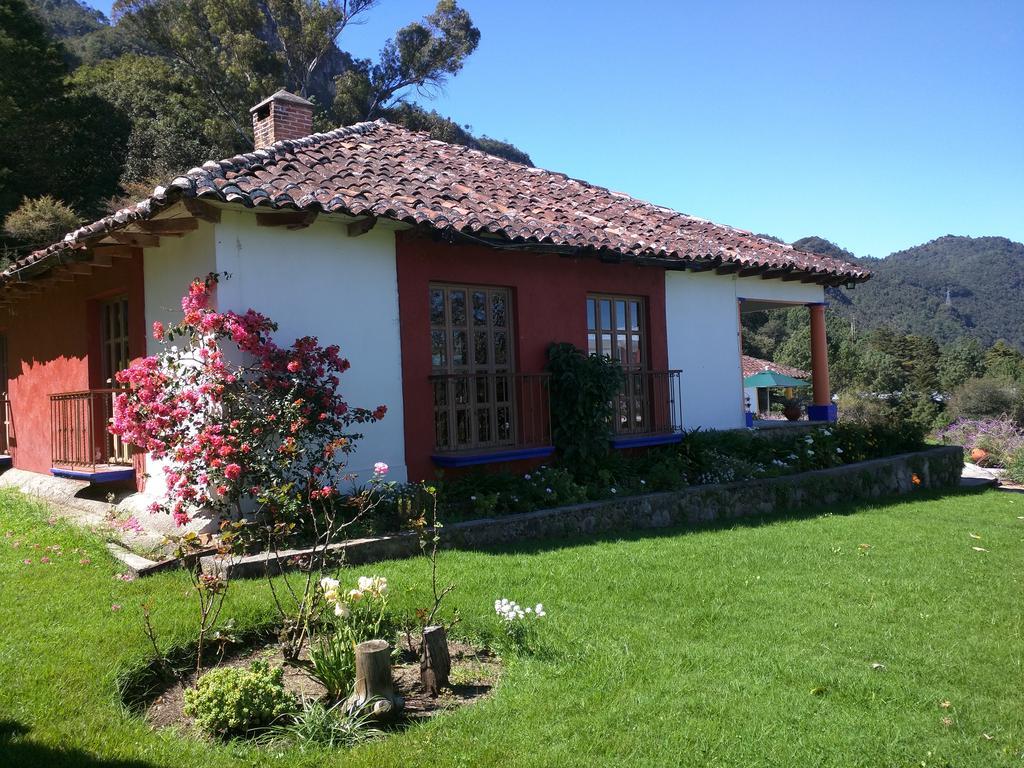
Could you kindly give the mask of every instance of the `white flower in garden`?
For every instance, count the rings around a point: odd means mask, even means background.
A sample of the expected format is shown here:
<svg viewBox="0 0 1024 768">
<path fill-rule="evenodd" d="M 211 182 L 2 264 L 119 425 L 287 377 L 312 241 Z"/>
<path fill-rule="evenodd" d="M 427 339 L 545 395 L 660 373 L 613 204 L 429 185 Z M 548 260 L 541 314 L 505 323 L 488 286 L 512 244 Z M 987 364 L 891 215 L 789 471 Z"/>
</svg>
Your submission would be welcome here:
<svg viewBox="0 0 1024 768">
<path fill-rule="evenodd" d="M 610 491 L 612 494 L 616 494 L 617 493 L 617 489 L 611 486 Z"/>
<path fill-rule="evenodd" d="M 371 590 L 374 585 L 374 578 L 367 576 L 359 576 L 357 582 L 357 586 L 358 590 L 363 592 Z"/>
<path fill-rule="evenodd" d="M 382 597 L 388 594 L 388 585 L 386 577 L 375 577 L 373 591 L 375 591 L 377 595 Z"/>
<path fill-rule="evenodd" d="M 478 499 L 477 498 L 475 495 L 471 495 L 473 496 L 470 496 L 470 500 L 474 502 Z"/>
<path fill-rule="evenodd" d="M 537 617 L 543 617 L 547 615 L 544 609 L 543 604 L 539 603 L 534 607 L 534 612 Z"/>
<path fill-rule="evenodd" d="M 344 602 L 339 602 L 335 604 L 334 612 L 337 617 L 348 619 L 351 614 L 351 610 L 348 604 Z"/>
<path fill-rule="evenodd" d="M 530 474 L 524 474 L 524 479 L 526 480 L 530 480 L 532 479 Z"/>
<path fill-rule="evenodd" d="M 836 449 L 836 453 L 838 454 L 842 454 L 843 452 L 843 450 L 841 448 L 837 447 Z"/>
<path fill-rule="evenodd" d="M 550 488 L 546 488 L 546 493 L 551 494 L 553 493 L 553 490 Z"/>
<path fill-rule="evenodd" d="M 807 435 L 804 439 L 805 443 L 809 444 L 813 443 L 813 438 L 811 435 Z"/>
<path fill-rule="evenodd" d="M 357 589 L 353 589 L 348 592 L 348 597 L 351 601 L 356 602 L 362 599 L 365 593 Z"/>
<path fill-rule="evenodd" d="M 798 459 L 797 455 L 791 453 L 788 457 L 790 459 L 788 460 L 794 461 Z"/>
<path fill-rule="evenodd" d="M 324 592 L 332 591 L 336 591 L 339 585 L 339 581 L 335 579 L 329 577 L 325 577 L 320 580 L 320 584 L 321 588 Z"/>
<path fill-rule="evenodd" d="M 642 478 L 639 482 L 641 486 L 645 486 L 646 485 L 646 481 L 643 479 Z"/>
<path fill-rule="evenodd" d="M 382 477 L 389 472 L 389 467 L 386 463 L 382 462 L 378 462 L 374 464 L 373 471 L 374 475 L 378 477 Z"/>
</svg>

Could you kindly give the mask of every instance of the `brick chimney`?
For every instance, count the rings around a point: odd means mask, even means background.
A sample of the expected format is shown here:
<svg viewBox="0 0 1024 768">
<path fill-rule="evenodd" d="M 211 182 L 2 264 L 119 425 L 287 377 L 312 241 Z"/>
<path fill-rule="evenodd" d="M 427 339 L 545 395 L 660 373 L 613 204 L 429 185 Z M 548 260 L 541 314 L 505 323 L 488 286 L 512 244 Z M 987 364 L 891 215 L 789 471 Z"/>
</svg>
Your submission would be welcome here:
<svg viewBox="0 0 1024 768">
<path fill-rule="evenodd" d="M 282 89 L 268 98 L 251 108 L 254 136 L 254 144 L 256 148 L 266 147 L 282 140 L 301 138 L 313 133 L 312 121 L 314 106 L 311 102 Z"/>
</svg>

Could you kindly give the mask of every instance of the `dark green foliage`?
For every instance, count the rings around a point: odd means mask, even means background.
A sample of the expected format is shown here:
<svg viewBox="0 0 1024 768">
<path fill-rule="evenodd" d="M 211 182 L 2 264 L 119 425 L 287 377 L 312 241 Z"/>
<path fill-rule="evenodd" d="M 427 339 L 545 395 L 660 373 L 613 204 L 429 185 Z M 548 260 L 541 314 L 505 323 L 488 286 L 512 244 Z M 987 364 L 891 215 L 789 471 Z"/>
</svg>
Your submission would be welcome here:
<svg viewBox="0 0 1024 768">
<path fill-rule="evenodd" d="M 29 0 L 29 5 L 37 14 L 46 26 L 50 34 L 57 39 L 76 38 L 102 29 L 108 25 L 108 21 L 102 12 L 77 0 Z"/>
<path fill-rule="evenodd" d="M 891 255 L 883 259 L 860 259 L 874 274 L 872 279 L 850 291 L 840 290 L 830 291 L 834 311 L 863 329 L 885 326 L 898 332 L 929 336 L 944 344 L 971 335 L 987 347 L 1002 338 L 1017 349 L 1024 347 L 1024 303 L 1020 298 L 1024 289 L 1024 245 L 1001 237 L 962 237 L 950 235 Z"/>
<path fill-rule="evenodd" d="M 62 47 L 50 38 L 39 18 L 20 0 L 0 0 L 0 129 L 0 219 L 4 217 L 26 198 L 35 198 L 50 194 L 87 216 L 98 212 L 101 198 L 114 192 L 123 157 L 122 145 L 127 134 L 127 124 L 103 102 L 90 94 L 79 94 L 68 90 L 64 82 L 66 71 Z M 21 241 L 24 250 L 46 244 Z"/>
<path fill-rule="evenodd" d="M 622 366 L 605 356 L 587 355 L 569 343 L 555 343 L 549 347 L 547 369 L 550 373 L 550 400 L 553 440 L 561 459 L 577 478 L 592 478 L 601 461 L 608 453 L 610 432 L 614 411 L 614 401 L 623 384 Z"/>
<path fill-rule="evenodd" d="M 246 149 L 235 133 L 225 130 L 220 121 L 201 118 L 207 113 L 205 101 L 168 61 L 160 57 L 128 54 L 118 58 L 78 68 L 70 80 L 76 91 L 102 100 L 131 126 L 119 182 L 124 187 L 143 181 L 149 189 L 187 168 L 201 158 L 227 156 Z"/>
<path fill-rule="evenodd" d="M 949 393 L 969 379 L 981 376 L 984 372 L 984 350 L 976 338 L 964 336 L 945 346 L 942 350 L 939 361 L 939 387 L 942 392 Z"/>
</svg>

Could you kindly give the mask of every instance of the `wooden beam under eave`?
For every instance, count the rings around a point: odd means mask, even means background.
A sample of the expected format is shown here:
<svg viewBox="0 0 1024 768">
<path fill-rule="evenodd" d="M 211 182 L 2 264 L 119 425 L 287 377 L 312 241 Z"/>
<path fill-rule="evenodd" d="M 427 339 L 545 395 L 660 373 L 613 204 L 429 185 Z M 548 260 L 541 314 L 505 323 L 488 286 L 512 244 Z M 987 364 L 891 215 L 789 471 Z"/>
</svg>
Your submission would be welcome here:
<svg viewBox="0 0 1024 768">
<path fill-rule="evenodd" d="M 792 273 L 788 270 L 775 269 L 777 270 L 770 270 L 764 271 L 761 275 L 761 279 L 776 279 Z"/>
<path fill-rule="evenodd" d="M 102 243 L 92 247 L 93 254 L 102 254 L 111 258 L 126 259 L 131 259 L 139 252 L 137 248 L 121 245 L 110 245 Z"/>
<path fill-rule="evenodd" d="M 172 218 L 170 219 L 152 220 L 135 222 L 135 225 L 147 232 L 152 234 L 165 235 L 182 235 L 198 228 L 198 220 L 195 218 Z"/>
<path fill-rule="evenodd" d="M 373 216 L 368 216 L 364 218 L 348 224 L 347 229 L 349 237 L 357 237 L 367 233 L 374 228 L 377 223 L 377 217 Z"/>
<path fill-rule="evenodd" d="M 782 276 L 782 281 L 787 282 L 802 281 L 807 274 L 803 272 L 792 272 Z"/>
<path fill-rule="evenodd" d="M 221 219 L 221 210 L 201 200 L 192 198 L 185 198 L 182 202 L 186 210 L 196 218 L 205 221 L 212 223 L 219 223 Z"/>
<path fill-rule="evenodd" d="M 121 231 L 110 233 L 109 237 L 120 244 L 135 247 L 158 247 L 160 243 L 159 235 L 146 233 Z"/>
<path fill-rule="evenodd" d="M 112 255 L 109 253 L 99 252 L 95 252 L 92 257 L 91 261 L 89 262 L 93 267 L 104 268 L 108 268 L 112 266 Z"/>
<path fill-rule="evenodd" d="M 302 229 L 310 226 L 316 219 L 319 213 L 316 209 L 305 211 L 293 211 L 277 213 L 265 212 L 257 212 L 256 217 L 258 226 L 276 227 L 283 226 L 293 230 Z"/>
<path fill-rule="evenodd" d="M 810 273 L 802 276 L 800 282 L 808 284 L 822 282 L 824 277 L 823 275 L 814 273 Z"/>
<path fill-rule="evenodd" d="M 723 264 L 715 269 L 715 273 L 719 275 L 726 275 L 734 273 L 739 271 L 739 265 L 735 264 Z"/>
<path fill-rule="evenodd" d="M 755 276 L 759 274 L 763 271 L 763 267 L 747 267 L 739 270 L 738 277 L 748 277 Z"/>
</svg>

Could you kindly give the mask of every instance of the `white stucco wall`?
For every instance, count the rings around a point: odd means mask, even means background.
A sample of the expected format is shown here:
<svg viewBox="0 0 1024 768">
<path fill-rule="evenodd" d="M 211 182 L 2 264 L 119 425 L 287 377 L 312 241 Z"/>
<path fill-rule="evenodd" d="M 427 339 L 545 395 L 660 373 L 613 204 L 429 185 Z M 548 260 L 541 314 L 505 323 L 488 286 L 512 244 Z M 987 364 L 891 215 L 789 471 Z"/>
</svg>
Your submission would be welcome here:
<svg viewBox="0 0 1024 768">
<path fill-rule="evenodd" d="M 361 427 L 364 436 L 349 465 L 361 482 L 369 479 L 374 462 L 385 461 L 391 468 L 390 480 L 406 480 L 397 280 L 394 231 L 379 226 L 364 235 L 349 238 L 345 221 L 322 216 L 311 226 L 302 230 L 257 226 L 253 212 L 224 209 L 214 232 L 217 271 L 232 275 L 217 286 L 218 308 L 243 312 L 250 307 L 271 317 L 279 326 L 277 341 L 286 346 L 300 336 L 315 335 L 323 345 L 338 344 L 353 366 L 341 379 L 342 394 L 351 405 L 372 408 L 383 403 L 389 409 L 383 421 Z"/>
<path fill-rule="evenodd" d="M 824 301 L 824 289 L 817 285 L 714 274 L 670 271 L 666 273 L 666 315 L 669 368 L 681 370 L 684 428 L 726 429 L 744 427 L 744 395 L 740 357 L 739 299 L 743 299 L 795 304 L 820 302 Z"/>
<path fill-rule="evenodd" d="M 159 344 L 152 336 L 151 330 L 154 320 L 166 324 L 181 321 L 181 299 L 193 279 L 204 277 L 217 269 L 214 242 L 214 225 L 200 220 L 198 229 L 182 237 L 162 237 L 159 247 L 144 249 L 144 296 L 148 355 L 159 352 Z"/>
</svg>

